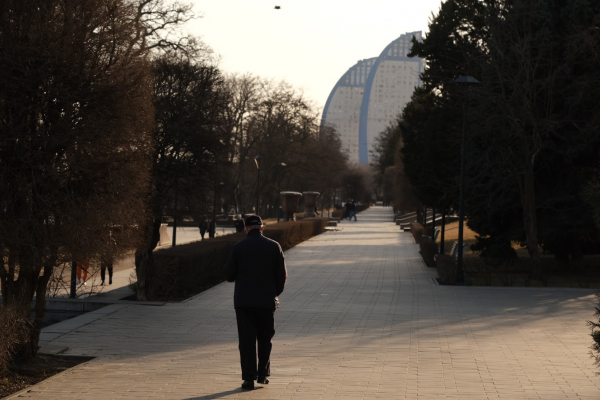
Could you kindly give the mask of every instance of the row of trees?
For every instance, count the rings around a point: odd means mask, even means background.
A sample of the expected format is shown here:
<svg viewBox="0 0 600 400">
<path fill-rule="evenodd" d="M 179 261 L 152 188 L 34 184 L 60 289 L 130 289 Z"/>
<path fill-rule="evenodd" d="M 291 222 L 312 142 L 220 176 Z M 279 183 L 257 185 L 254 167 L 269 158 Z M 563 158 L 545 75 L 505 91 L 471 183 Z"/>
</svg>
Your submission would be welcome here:
<svg viewBox="0 0 600 400">
<path fill-rule="evenodd" d="M 284 189 L 330 191 L 339 184 L 347 167 L 337 134 L 331 129 L 319 129 L 316 109 L 291 87 L 251 76 L 225 76 L 212 60 L 210 50 L 199 41 L 179 33 L 178 26 L 194 17 L 189 6 L 157 0 L 9 0 L 0 2 L 0 184 L 0 248 L 2 255 L 0 274 L 3 307 L 18 311 L 21 332 L 28 332 L 18 353 L 32 358 L 36 354 L 45 308 L 46 287 L 56 267 L 87 258 L 112 258 L 136 249 L 137 299 L 152 299 L 154 275 L 152 253 L 158 242 L 160 224 L 166 215 L 178 219 L 213 213 L 216 194 L 223 195 L 240 213 L 249 211 L 256 188 L 254 155 L 265 156 L 260 189 L 262 197 L 274 204 L 277 162 L 287 163 Z M 30 319 L 30 303 L 35 296 L 35 311 Z"/>
<path fill-rule="evenodd" d="M 261 165 L 260 194 L 261 203 L 259 213 L 266 213 L 269 205 L 271 210 L 276 205 L 280 181 L 282 190 L 307 191 L 318 191 L 329 199 L 334 188 L 338 187 L 347 169 L 347 157 L 341 151 L 341 143 L 337 132 L 331 128 L 320 128 L 317 108 L 286 82 L 278 83 L 247 74 L 227 76 L 227 84 L 231 99 L 224 126 L 230 150 L 220 164 L 219 179 L 230 183 L 221 192 L 227 211 L 232 209 L 238 212 L 252 212 L 255 207 L 258 174 L 254 158 L 259 155 L 264 158 Z"/>
<path fill-rule="evenodd" d="M 400 142 L 399 162 L 418 200 L 427 206 L 446 210 L 457 205 L 460 168 L 461 137 L 464 119 L 463 107 L 468 98 L 465 210 L 469 227 L 479 234 L 477 248 L 488 256 L 503 259 L 514 257 L 511 242 L 521 243 L 530 253 L 534 274 L 541 274 L 540 251 L 550 252 L 563 259 L 577 258 L 598 244 L 598 231 L 591 216 L 592 208 L 582 195 L 594 177 L 600 152 L 598 86 L 600 82 L 599 34 L 600 6 L 594 1 L 525 0 L 447 0 L 430 22 L 429 33 L 423 42 L 413 41 L 412 55 L 426 58 L 427 66 L 422 76 L 423 86 L 416 89 L 410 102 L 403 111 L 397 126 L 380 139 L 397 150 Z M 454 83 L 455 79 L 464 75 L 474 76 L 482 83 L 469 88 Z M 394 165 L 389 161 L 384 161 L 379 168 Z"/>
<path fill-rule="evenodd" d="M 155 124 L 153 133 L 154 147 L 151 159 L 151 183 L 148 195 L 151 211 L 146 220 L 143 243 L 136 251 L 137 297 L 141 300 L 151 299 L 153 295 L 154 268 L 152 254 L 158 243 L 160 225 L 166 217 L 177 219 L 187 218 L 196 220 L 208 216 L 213 217 L 223 212 L 248 213 L 255 212 L 256 190 L 260 190 L 261 208 L 258 213 L 264 213 L 276 206 L 279 189 L 302 191 L 317 190 L 327 197 L 340 185 L 347 174 L 347 158 L 341 151 L 341 144 L 336 130 L 319 128 L 316 108 L 285 82 L 277 83 L 248 74 L 224 76 L 215 66 L 194 63 L 188 56 L 169 52 L 153 61 Z M 256 188 L 258 176 L 254 158 L 258 155 L 262 157 L 260 187 Z M 279 163 L 286 163 L 285 169 Z"/>
</svg>

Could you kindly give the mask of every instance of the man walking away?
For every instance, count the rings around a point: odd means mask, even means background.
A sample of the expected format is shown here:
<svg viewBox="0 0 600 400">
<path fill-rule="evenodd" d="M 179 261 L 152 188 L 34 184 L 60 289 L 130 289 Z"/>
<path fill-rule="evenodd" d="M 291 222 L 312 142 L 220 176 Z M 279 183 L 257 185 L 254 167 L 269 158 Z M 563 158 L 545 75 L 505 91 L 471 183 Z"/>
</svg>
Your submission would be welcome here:
<svg viewBox="0 0 600 400">
<path fill-rule="evenodd" d="M 234 245 L 228 260 L 224 267 L 224 272 L 228 282 L 235 282 L 234 301 L 238 331 L 240 358 L 243 379 L 242 388 L 248 390 L 254 389 L 254 380 L 261 384 L 269 384 L 270 366 L 271 340 L 275 333 L 274 322 L 274 313 L 279 304 L 278 297 L 283 291 L 287 277 L 287 272 L 281 246 L 275 241 L 263 236 L 264 226 L 261 219 L 258 215 L 251 215 L 245 219 L 245 229 L 248 237 Z M 258 343 L 258 367 L 257 364 L 257 341 Z"/>
<path fill-rule="evenodd" d="M 235 225 L 236 232 L 241 232 L 245 230 L 245 225 L 241 215 L 239 213 L 236 218 Z"/>
<path fill-rule="evenodd" d="M 353 216 L 355 222 L 356 220 L 357 222 L 356 213 L 356 204 L 353 199 L 350 205 L 351 219 Z"/>
<path fill-rule="evenodd" d="M 349 219 L 347 220 L 351 220 L 351 206 L 350 201 L 347 201 L 344 206 L 346 213 L 346 217 Z"/>
<path fill-rule="evenodd" d="M 208 228 L 209 238 L 215 238 L 216 229 L 216 225 L 215 220 L 211 218 L 208 222 Z"/>
<path fill-rule="evenodd" d="M 204 240 L 204 236 L 208 228 L 208 224 L 205 218 L 203 216 L 202 219 L 199 224 L 199 228 L 202 240 Z"/>
</svg>

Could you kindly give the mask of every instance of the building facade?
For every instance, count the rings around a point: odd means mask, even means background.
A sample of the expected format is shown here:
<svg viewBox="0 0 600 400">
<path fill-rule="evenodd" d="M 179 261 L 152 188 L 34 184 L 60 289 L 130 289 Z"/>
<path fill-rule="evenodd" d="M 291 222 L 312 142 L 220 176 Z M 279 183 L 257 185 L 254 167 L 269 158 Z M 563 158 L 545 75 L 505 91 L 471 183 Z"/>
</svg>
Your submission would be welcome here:
<svg viewBox="0 0 600 400">
<path fill-rule="evenodd" d="M 378 57 L 360 61 L 346 72 L 336 84 L 328 98 L 323 112 L 322 125 L 333 126 L 340 135 L 343 150 L 347 152 L 350 161 L 363 164 L 369 163 L 372 146 L 375 139 L 387 126 L 396 121 L 403 108 L 410 99 L 415 87 L 420 86 L 420 74 L 423 69 L 423 61 L 419 58 L 410 58 L 406 56 L 410 52 L 413 35 L 418 41 L 422 40 L 421 32 L 412 32 L 402 35 L 387 46 Z"/>
<path fill-rule="evenodd" d="M 359 61 L 344 74 L 338 81 L 331 92 L 326 103 L 323 113 L 322 124 L 326 124 L 335 128 L 340 135 L 343 150 L 348 154 L 350 160 L 358 161 L 359 153 L 359 119 L 361 106 L 366 82 L 368 78 L 372 65 L 376 62 L 377 58 L 372 58 Z"/>
</svg>

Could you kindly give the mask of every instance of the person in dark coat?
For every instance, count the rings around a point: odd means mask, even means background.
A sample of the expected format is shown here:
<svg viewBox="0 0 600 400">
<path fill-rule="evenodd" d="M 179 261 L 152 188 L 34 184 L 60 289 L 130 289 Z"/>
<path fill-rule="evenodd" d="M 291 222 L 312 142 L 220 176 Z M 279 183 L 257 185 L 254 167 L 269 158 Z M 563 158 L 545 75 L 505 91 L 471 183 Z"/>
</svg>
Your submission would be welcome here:
<svg viewBox="0 0 600 400">
<path fill-rule="evenodd" d="M 204 240 L 204 236 L 208 228 L 208 224 L 205 218 L 203 217 L 199 225 L 199 228 L 202 240 Z"/>
<path fill-rule="evenodd" d="M 346 214 L 346 217 L 349 219 L 347 220 L 351 220 L 351 205 L 350 201 L 347 201 L 344 206 Z"/>
<path fill-rule="evenodd" d="M 356 214 L 356 204 L 353 199 L 350 204 L 350 218 L 348 219 L 354 218 L 354 221 L 357 221 Z"/>
<path fill-rule="evenodd" d="M 208 228 L 209 238 L 215 238 L 216 228 L 215 220 L 213 219 L 209 219 L 208 224 Z"/>
<path fill-rule="evenodd" d="M 270 373 L 270 355 L 272 347 L 271 340 L 275 333 L 274 322 L 274 313 L 279 303 L 278 296 L 283 292 L 287 277 L 287 272 L 283 252 L 279 243 L 263 236 L 264 226 L 261 219 L 258 215 L 250 215 L 245 221 L 247 237 L 233 246 L 228 260 L 223 268 L 227 282 L 235 282 L 234 301 L 238 331 L 240 357 L 243 383 L 241 388 L 249 390 L 254 389 L 254 380 L 261 384 L 268 384 Z M 258 367 L 257 364 L 257 341 L 258 343 Z"/>
<path fill-rule="evenodd" d="M 235 226 L 236 232 L 240 232 L 244 231 L 245 227 L 245 225 L 244 220 L 243 220 L 241 215 L 239 213 L 235 222 Z"/>
<path fill-rule="evenodd" d="M 113 269 L 114 260 L 115 254 L 115 250 L 117 246 L 117 241 L 113 238 L 112 231 L 109 231 L 109 235 L 108 244 L 106 251 L 101 257 L 101 286 L 105 285 L 106 270 L 108 270 L 109 285 L 112 285 Z"/>
</svg>

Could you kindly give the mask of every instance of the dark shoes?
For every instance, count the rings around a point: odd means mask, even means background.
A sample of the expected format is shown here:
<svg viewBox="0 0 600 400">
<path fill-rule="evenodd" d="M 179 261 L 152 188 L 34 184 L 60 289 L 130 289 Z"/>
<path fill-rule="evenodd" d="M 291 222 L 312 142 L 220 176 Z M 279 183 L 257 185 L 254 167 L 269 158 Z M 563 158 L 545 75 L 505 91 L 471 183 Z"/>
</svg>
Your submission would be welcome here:
<svg viewBox="0 0 600 400">
<path fill-rule="evenodd" d="M 269 379 L 266 377 L 258 377 L 257 382 L 257 383 L 262 384 L 269 384 Z"/>
<path fill-rule="evenodd" d="M 241 384 L 242 389 L 247 390 L 253 390 L 254 388 L 254 381 L 252 380 L 246 380 Z"/>
<path fill-rule="evenodd" d="M 243 390 L 253 390 L 255 389 L 254 382 L 253 380 L 244 380 L 244 381 L 241 386 Z M 269 379 L 266 377 L 258 377 L 257 382 L 257 383 L 262 384 L 264 385 L 269 384 Z"/>
</svg>

